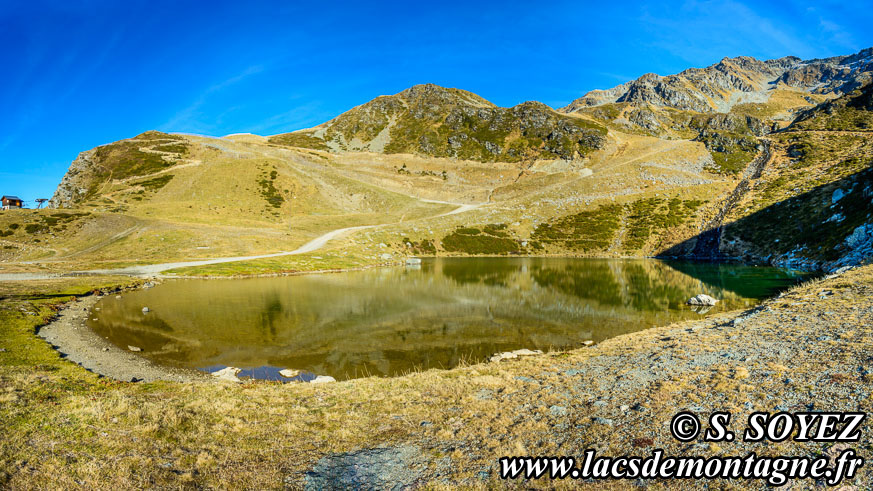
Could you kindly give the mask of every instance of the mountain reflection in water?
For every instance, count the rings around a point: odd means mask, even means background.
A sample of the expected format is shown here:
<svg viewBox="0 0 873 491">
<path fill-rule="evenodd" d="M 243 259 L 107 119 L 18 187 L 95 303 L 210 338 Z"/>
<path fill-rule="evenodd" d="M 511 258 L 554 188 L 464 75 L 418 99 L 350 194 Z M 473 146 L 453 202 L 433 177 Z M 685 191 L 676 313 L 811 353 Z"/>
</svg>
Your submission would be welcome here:
<svg viewBox="0 0 873 491">
<path fill-rule="evenodd" d="M 389 268 L 345 273 L 231 280 L 179 280 L 121 296 L 103 298 L 89 323 L 93 329 L 117 345 L 142 347 L 143 355 L 161 364 L 199 368 L 222 366 L 291 368 L 345 379 L 369 375 L 394 375 L 432 368 L 451 368 L 463 361 L 479 362 L 498 352 L 523 348 L 547 350 L 573 348 L 588 340 L 600 341 L 617 335 L 685 319 L 701 317 L 683 303 L 694 294 L 705 293 L 722 300 L 710 313 L 747 307 L 804 279 L 801 274 L 778 269 L 737 265 L 665 262 L 658 260 L 621 260 L 545 258 L 441 258 L 424 261 L 419 269 Z M 141 312 L 146 305 L 152 312 Z"/>
</svg>

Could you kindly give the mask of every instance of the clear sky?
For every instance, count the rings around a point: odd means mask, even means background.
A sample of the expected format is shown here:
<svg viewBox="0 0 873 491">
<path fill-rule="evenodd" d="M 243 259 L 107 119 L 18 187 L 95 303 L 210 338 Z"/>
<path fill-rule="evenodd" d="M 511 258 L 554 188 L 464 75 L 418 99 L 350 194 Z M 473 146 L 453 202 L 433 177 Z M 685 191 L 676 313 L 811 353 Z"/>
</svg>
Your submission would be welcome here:
<svg viewBox="0 0 873 491">
<path fill-rule="evenodd" d="M 534 99 L 558 108 L 594 88 L 609 88 L 648 72 L 666 75 L 694 66 L 708 66 L 727 56 L 747 55 L 765 59 L 791 55 L 809 58 L 848 54 L 873 45 L 873 9 L 864 2 L 824 1 L 811 2 L 693 1 L 684 2 L 478 1 L 385 2 L 253 1 L 59 1 L 55 2 L 0 0 L 0 194 L 15 194 L 26 200 L 49 198 L 72 160 L 82 151 L 152 129 L 219 136 L 240 132 L 274 134 L 316 125 L 379 95 L 395 93 L 415 84 L 428 82 L 470 90 L 503 107 Z"/>
</svg>

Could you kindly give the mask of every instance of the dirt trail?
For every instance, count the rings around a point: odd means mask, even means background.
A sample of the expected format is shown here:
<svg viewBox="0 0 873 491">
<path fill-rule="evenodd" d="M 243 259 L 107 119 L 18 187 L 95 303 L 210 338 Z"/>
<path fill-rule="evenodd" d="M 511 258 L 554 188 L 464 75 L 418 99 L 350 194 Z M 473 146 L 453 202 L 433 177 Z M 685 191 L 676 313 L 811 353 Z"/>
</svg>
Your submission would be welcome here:
<svg viewBox="0 0 873 491">
<path fill-rule="evenodd" d="M 328 232 L 308 242 L 295 250 L 262 255 L 242 256 L 209 259 L 194 261 L 186 261 L 136 266 L 114 269 L 99 269 L 73 272 L 68 274 L 36 273 L 22 273 L 0 274 L 0 281 L 24 281 L 50 279 L 65 276 L 102 275 L 154 276 L 166 271 L 179 268 L 201 266 L 270 258 L 309 253 L 320 249 L 332 240 L 353 231 L 368 229 L 390 224 L 375 224 L 371 225 L 348 227 L 339 229 Z M 463 213 L 473 210 L 485 205 L 487 203 L 471 204 L 454 203 L 434 200 L 419 199 L 423 202 L 456 205 L 457 209 L 432 217 L 434 218 Z"/>
</svg>

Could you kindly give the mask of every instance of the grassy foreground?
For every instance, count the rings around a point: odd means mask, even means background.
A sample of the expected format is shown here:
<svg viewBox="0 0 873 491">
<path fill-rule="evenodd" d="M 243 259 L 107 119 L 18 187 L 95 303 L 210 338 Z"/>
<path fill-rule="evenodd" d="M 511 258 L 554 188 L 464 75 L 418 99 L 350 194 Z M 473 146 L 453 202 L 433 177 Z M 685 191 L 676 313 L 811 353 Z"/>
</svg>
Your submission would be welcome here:
<svg viewBox="0 0 873 491">
<path fill-rule="evenodd" d="M 670 437 L 667 423 L 678 410 L 690 410 L 702 416 L 719 409 L 733 412 L 731 429 L 740 433 L 751 411 L 870 411 L 871 387 L 869 341 L 873 323 L 873 265 L 833 278 L 803 285 L 753 311 L 737 312 L 614 338 L 592 348 L 442 371 L 434 370 L 391 379 L 371 378 L 325 385 L 260 383 L 127 383 L 105 380 L 64 360 L 34 333 L 64 301 L 96 289 L 123 286 L 132 280 L 121 278 L 87 278 L 0 285 L 0 488 L 232 487 L 270 488 L 314 486 L 337 470 L 337 454 L 344 454 L 345 462 L 363 462 L 400 484 L 434 487 L 499 487 L 497 458 L 503 455 L 580 455 L 588 447 L 606 455 L 647 455 L 656 447 L 672 455 L 833 454 L 839 446 L 817 443 L 744 444 L 679 443 Z M 867 428 L 855 448 L 868 460 L 873 448 Z M 387 457 L 356 461 L 362 449 L 385 449 Z M 852 484 L 863 489 L 872 482 L 869 463 Z M 719 488 L 763 487 L 763 482 L 716 482 Z M 543 482 L 512 483 L 537 487 L 575 487 L 580 483 Z M 702 487 L 707 483 L 653 483 L 657 487 Z M 635 483 L 591 482 L 590 487 L 629 487 Z M 812 487 L 813 482 L 796 482 L 798 488 Z"/>
</svg>

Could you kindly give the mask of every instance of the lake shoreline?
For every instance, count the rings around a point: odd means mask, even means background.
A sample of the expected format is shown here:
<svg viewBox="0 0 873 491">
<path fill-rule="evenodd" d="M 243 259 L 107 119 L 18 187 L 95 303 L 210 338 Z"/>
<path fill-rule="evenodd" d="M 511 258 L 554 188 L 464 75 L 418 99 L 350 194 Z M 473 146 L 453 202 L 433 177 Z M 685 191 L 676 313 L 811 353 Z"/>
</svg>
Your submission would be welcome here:
<svg viewBox="0 0 873 491">
<path fill-rule="evenodd" d="M 213 380 L 208 373 L 192 368 L 181 368 L 155 363 L 139 353 L 121 348 L 109 342 L 91 328 L 86 321 L 89 315 L 100 316 L 92 310 L 98 301 L 105 296 L 106 291 L 78 298 L 60 308 L 56 319 L 39 329 L 37 334 L 64 357 L 99 375 L 121 381 L 166 381 L 187 382 Z M 151 281 L 172 280 L 235 279 L 264 278 L 359 271 L 389 266 L 383 264 L 365 267 L 331 270 L 307 271 L 266 275 L 231 277 L 183 277 L 165 276 L 153 277 Z M 740 316 L 749 309 L 747 307 L 734 310 L 715 312 L 698 320 L 685 320 L 680 323 L 700 322 L 715 316 Z M 128 292 L 147 289 L 153 285 L 147 282 L 133 285 L 124 290 Z M 615 337 L 625 337 L 638 335 L 642 332 L 663 327 L 661 324 L 639 331 L 622 334 Z M 581 348 L 567 348 L 548 352 L 545 356 L 574 351 Z M 758 308 L 769 299 L 763 300 L 752 308 Z M 452 371 L 460 367 L 452 367 L 444 371 Z M 474 365 L 489 363 L 484 360 Z M 399 376 L 387 376 L 387 378 L 396 378 Z M 531 348 L 529 345 L 518 348 Z"/>
<path fill-rule="evenodd" d="M 873 332 L 873 308 L 868 300 L 873 289 L 873 265 L 801 283 L 753 308 L 720 313 L 700 320 L 680 322 L 611 338 L 591 347 L 443 370 L 430 370 L 393 378 L 371 377 L 329 384 L 207 383 L 116 384 L 108 391 L 94 376 L 60 360 L 17 368 L 6 378 L 20 396 L 37 393 L 15 407 L 39 409 L 41 429 L 67 425 L 90 436 L 101 430 L 112 437 L 93 440 L 98 449 L 83 451 L 73 439 L 38 438 L 18 427 L 11 433 L 16 440 L 15 454 L 37 464 L 26 475 L 20 470 L 16 482 L 54 482 L 59 468 L 77 469 L 90 483 L 106 477 L 95 472 L 94 459 L 109 461 L 123 451 L 142 464 L 124 482 L 133 486 L 142 475 L 160 481 L 166 461 L 180 472 L 200 472 L 204 483 L 240 487 L 304 487 L 308 479 L 329 474 L 337 458 L 357 462 L 376 451 L 390 457 L 372 464 L 376 470 L 398 466 L 410 469 L 410 484 L 442 483 L 450 487 L 479 488 L 506 487 L 497 475 L 497 458 L 507 455 L 564 455 L 577 457 L 590 448 L 600 455 L 647 455 L 659 447 L 666 455 L 741 456 L 757 451 L 792 456 L 826 455 L 834 459 L 844 446 L 827 443 L 785 441 L 765 446 L 752 442 L 680 442 L 671 436 L 668 423 L 679 411 L 691 411 L 704 421 L 713 411 L 731 411 L 731 429 L 739 434 L 752 412 L 872 411 L 869 339 Z M 170 458 L 167 449 L 177 448 L 180 434 L 196 449 L 208 449 L 215 463 L 205 467 L 187 454 Z M 66 388 L 71 395 L 46 402 L 37 396 L 46 379 L 61 385 L 65 379 L 84 380 Z M 865 465 L 852 484 L 865 489 L 873 480 L 873 471 Z M 294 448 L 298 451 L 262 453 L 264 446 Z M 865 434 L 858 446 L 866 458 L 871 439 Z M 79 460 L 55 457 L 59 447 Z M 599 490 L 603 481 L 576 483 Z M 145 438 L 163 439 L 159 445 L 142 445 Z"/>
<path fill-rule="evenodd" d="M 137 381 L 151 382 L 160 380 L 179 382 L 190 382 L 208 380 L 208 376 L 195 370 L 175 368 L 154 364 L 146 358 L 131 351 L 125 351 L 97 334 L 87 324 L 87 317 L 93 313 L 92 308 L 105 295 L 93 294 L 88 296 L 80 297 L 64 305 L 54 320 L 38 329 L 36 334 L 48 343 L 66 359 L 75 363 L 92 372 L 111 379 L 128 382 Z"/>
</svg>

